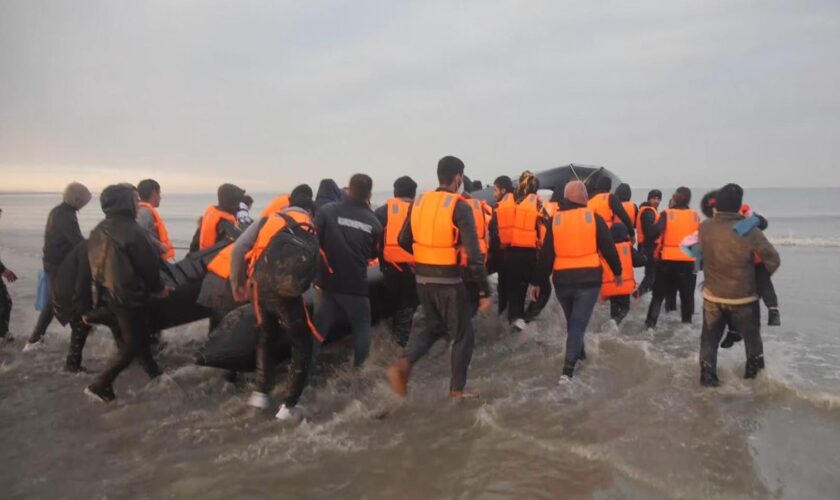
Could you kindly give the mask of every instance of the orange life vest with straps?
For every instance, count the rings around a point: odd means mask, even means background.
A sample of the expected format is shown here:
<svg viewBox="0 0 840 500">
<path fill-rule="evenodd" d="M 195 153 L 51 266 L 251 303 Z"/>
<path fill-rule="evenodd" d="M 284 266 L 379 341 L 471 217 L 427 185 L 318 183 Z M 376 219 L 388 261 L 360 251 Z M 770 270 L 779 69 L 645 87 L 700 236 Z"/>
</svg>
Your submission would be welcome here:
<svg viewBox="0 0 840 500">
<path fill-rule="evenodd" d="M 623 282 L 621 286 L 615 285 L 615 276 L 606 261 L 602 260 L 603 277 L 601 291 L 601 298 L 604 299 L 612 297 L 630 295 L 635 288 L 635 279 L 632 258 L 632 243 L 628 241 L 624 242 L 620 242 L 615 245 L 620 261 L 621 261 Z"/>
<path fill-rule="evenodd" d="M 245 257 L 248 264 L 248 277 L 252 276 L 257 262 L 274 237 L 278 233 L 287 227 L 287 221 L 277 213 L 268 216 L 262 227 L 261 227 L 254 245 Z M 281 213 L 289 217 L 299 224 L 312 226 L 312 220 L 308 213 L 300 210 L 281 210 Z"/>
<path fill-rule="evenodd" d="M 614 219 L 614 214 L 612 209 L 610 206 L 610 193 L 601 193 L 593 196 L 587 203 L 588 208 L 598 215 L 604 220 L 608 227 L 611 227 Z"/>
<path fill-rule="evenodd" d="M 510 246 L 513 236 L 515 221 L 516 204 L 513 194 L 508 193 L 498 202 L 495 210 L 498 227 L 498 234 L 500 242 L 500 246 L 503 248 Z"/>
<path fill-rule="evenodd" d="M 489 250 L 489 222 L 492 215 L 492 209 L 484 201 L 473 198 L 462 198 L 471 207 L 474 218 L 479 249 L 483 257 L 484 262 L 486 263 Z M 461 256 L 460 260 L 462 266 L 466 267 L 468 264 L 468 259 L 466 251 L 461 246 L 460 251 Z"/>
<path fill-rule="evenodd" d="M 414 240 L 413 251 L 416 264 L 450 266 L 458 264 L 458 250 L 459 234 L 453 220 L 454 211 L 460 198 L 457 194 L 444 191 L 430 191 L 418 197 L 412 210 L 410 222 Z"/>
<path fill-rule="evenodd" d="M 537 248 L 539 239 L 537 222 L 540 216 L 538 205 L 538 199 L 536 194 L 529 194 L 522 201 L 515 206 L 515 214 L 513 232 L 510 246 L 520 248 Z"/>
<path fill-rule="evenodd" d="M 151 213 L 154 220 L 155 228 L 157 232 L 159 241 L 168 249 L 162 255 L 163 260 L 169 260 L 175 257 L 174 247 L 169 239 L 168 232 L 164 222 L 156 209 L 149 203 L 141 201 L 139 202 L 139 206 L 146 209 Z"/>
<path fill-rule="evenodd" d="M 238 228 L 238 224 L 235 216 L 218 208 L 212 204 L 205 212 L 203 216 L 200 230 L 199 245 L 200 250 L 211 247 L 218 242 L 218 235 L 217 226 L 223 220 L 228 220 Z"/>
<path fill-rule="evenodd" d="M 275 198 L 261 211 L 260 216 L 265 217 L 279 212 L 284 209 L 289 207 L 290 203 L 290 195 L 284 194 L 285 195 L 280 195 Z"/>
<path fill-rule="evenodd" d="M 210 262 L 207 267 L 207 270 L 219 277 L 226 280 L 230 279 L 230 274 L 232 251 L 234 246 L 232 242 L 231 244 L 222 249 Z"/>
<path fill-rule="evenodd" d="M 636 220 L 638 210 L 637 206 L 631 201 L 626 201 L 621 203 L 630 220 L 634 228 L 635 227 L 637 218 Z M 613 223 L 623 223 L 620 218 L 616 215 L 613 219 Z"/>
<path fill-rule="evenodd" d="M 386 202 L 387 218 L 387 223 L 384 232 L 384 247 L 383 254 L 384 260 L 399 267 L 400 264 L 414 264 L 414 256 L 401 248 L 398 242 L 399 235 L 403 227 L 406 220 L 411 202 L 403 200 L 399 198 L 391 198 Z"/>
<path fill-rule="evenodd" d="M 556 212 L 552 221 L 553 242 L 555 253 L 553 267 L 554 271 L 559 271 L 571 269 L 596 268 L 600 266 L 600 259 L 597 248 L 597 227 L 594 212 L 588 208 L 581 207 L 574 209 Z"/>
<path fill-rule="evenodd" d="M 647 211 L 652 211 L 654 214 L 654 225 L 659 221 L 660 213 L 656 209 L 650 206 L 642 206 L 639 210 L 636 221 L 636 232 L 637 242 L 640 246 L 645 242 L 645 238 L 643 229 L 642 224 L 642 215 Z"/>
<path fill-rule="evenodd" d="M 694 262 L 696 259 L 687 255 L 680 249 L 680 244 L 684 238 L 698 231 L 699 227 L 699 216 L 694 210 L 688 209 L 675 209 L 669 208 L 664 211 L 663 215 L 666 219 L 665 231 L 660 240 L 660 249 L 659 256 L 660 260 L 669 261 L 675 261 Z"/>
</svg>

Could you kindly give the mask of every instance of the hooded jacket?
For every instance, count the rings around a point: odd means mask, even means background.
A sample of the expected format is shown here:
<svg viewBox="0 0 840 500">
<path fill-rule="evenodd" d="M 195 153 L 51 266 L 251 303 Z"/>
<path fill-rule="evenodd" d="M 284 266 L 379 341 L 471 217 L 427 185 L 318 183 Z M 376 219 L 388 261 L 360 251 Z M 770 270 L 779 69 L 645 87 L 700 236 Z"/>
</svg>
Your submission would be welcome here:
<svg viewBox="0 0 840 500">
<path fill-rule="evenodd" d="M 333 179 L 323 179 L 319 185 L 315 200 L 316 209 L 320 210 L 323 206 L 333 202 L 340 202 L 345 200 L 346 196 L 345 192 L 341 189 Z"/>
<path fill-rule="evenodd" d="M 369 262 L 380 254 L 380 246 L 383 236 L 383 227 L 366 202 L 349 198 L 339 203 L 329 203 L 318 209 L 314 223 L 324 257 L 318 267 L 315 284 L 328 292 L 364 296 L 368 295 L 367 271 Z"/>
<path fill-rule="evenodd" d="M 744 236 L 740 236 L 732 229 L 744 217 L 739 214 L 727 212 L 718 212 L 715 216 L 702 222 L 699 229 L 699 241 L 702 246 L 702 254 L 704 277 L 704 298 L 711 302 L 731 304 L 744 304 L 753 302 L 758 299 L 756 289 L 754 255 L 758 255 L 769 273 L 773 274 L 780 265 L 780 258 L 778 253 L 761 231 L 751 231 Z"/>
<path fill-rule="evenodd" d="M 63 260 L 78 244 L 84 240 L 77 218 L 77 211 L 83 207 L 90 199 L 90 194 L 84 186 L 72 184 L 65 191 L 63 202 L 52 209 L 48 216 L 44 234 L 43 261 L 44 271 L 49 275 L 53 275 Z"/>
<path fill-rule="evenodd" d="M 602 281 L 602 268 L 600 266 L 593 268 L 569 269 L 553 272 L 555 288 L 600 288 Z M 601 256 L 608 264 L 614 275 L 619 276 L 622 271 L 621 263 L 612 238 L 611 233 L 605 222 L 599 215 L 595 214 L 596 228 L 596 243 L 597 249 Z M 542 286 L 547 280 L 553 269 L 555 254 L 553 224 L 547 224 L 545 241 L 542 246 L 536 270 L 533 276 L 531 284 L 535 286 Z M 559 205 L 559 212 L 586 207 L 563 198 Z"/>
<path fill-rule="evenodd" d="M 134 188 L 129 185 L 120 184 L 107 187 L 100 196 L 101 205 L 106 218 L 94 228 L 88 241 L 88 259 L 93 282 L 100 288 L 107 292 L 109 303 L 112 307 L 127 308 L 134 308 L 146 305 L 150 298 L 150 294 L 159 292 L 164 288 L 160 276 L 160 256 L 148 239 L 145 231 L 136 223 L 136 208 Z"/>
<path fill-rule="evenodd" d="M 78 320 L 84 314 L 93 308 L 91 289 L 91 274 L 86 243 L 83 239 L 66 257 L 50 280 L 50 297 L 56 319 L 63 325 Z"/>
</svg>

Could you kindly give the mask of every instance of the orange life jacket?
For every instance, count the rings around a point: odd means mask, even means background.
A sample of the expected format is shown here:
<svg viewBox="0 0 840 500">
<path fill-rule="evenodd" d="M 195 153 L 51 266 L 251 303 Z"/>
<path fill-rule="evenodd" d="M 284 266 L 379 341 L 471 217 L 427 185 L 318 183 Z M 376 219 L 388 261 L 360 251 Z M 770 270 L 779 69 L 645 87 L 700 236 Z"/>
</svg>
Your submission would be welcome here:
<svg viewBox="0 0 840 500">
<path fill-rule="evenodd" d="M 660 241 L 660 249 L 659 256 L 660 260 L 669 261 L 677 261 L 694 262 L 696 259 L 687 255 L 680 249 L 680 244 L 684 238 L 698 231 L 699 227 L 699 216 L 694 210 L 688 209 L 672 209 L 668 208 L 663 213 L 666 218 L 666 225 L 664 233 Z"/>
<path fill-rule="evenodd" d="M 281 212 L 269 215 L 260 230 L 253 246 L 245 257 L 248 264 L 248 277 L 252 276 L 257 262 L 274 237 L 287 226 L 287 221 L 278 214 L 282 213 L 300 224 L 312 224 L 312 220 L 308 213 L 298 210 L 281 210 Z"/>
<path fill-rule="evenodd" d="M 459 199 L 458 195 L 444 191 L 429 191 L 418 197 L 412 210 L 410 222 L 414 239 L 413 252 L 417 264 L 448 266 L 458 265 L 458 245 L 459 237 L 458 230 L 453 221 L 453 215 Z"/>
<path fill-rule="evenodd" d="M 600 260 L 597 248 L 597 228 L 594 212 L 590 209 L 582 207 L 574 209 L 557 212 L 554 216 L 552 223 L 553 242 L 555 253 L 553 267 L 554 271 L 559 271 L 571 269 L 596 268 L 600 266 Z"/>
<path fill-rule="evenodd" d="M 211 247 L 217 243 L 218 239 L 217 225 L 223 220 L 228 220 L 238 228 L 238 224 L 235 216 L 218 208 L 212 204 L 206 210 L 202 218 L 202 222 L 200 230 L 199 247 L 200 250 Z"/>
<path fill-rule="evenodd" d="M 642 216 L 645 211 L 650 211 L 654 212 L 654 224 L 656 224 L 660 217 L 660 213 L 654 208 L 650 206 L 642 206 L 639 210 L 636 221 L 636 231 L 637 241 L 640 246 L 645 242 L 645 238 L 643 229 L 642 224 Z"/>
<path fill-rule="evenodd" d="M 588 208 L 598 215 L 604 220 L 608 227 L 611 227 L 614 219 L 614 214 L 612 209 L 610 206 L 610 193 L 601 193 L 593 196 L 587 203 Z"/>
<path fill-rule="evenodd" d="M 637 218 L 636 220 L 638 210 L 637 206 L 631 201 L 626 201 L 621 203 L 630 220 L 635 228 Z M 620 218 L 616 215 L 613 219 L 613 223 L 623 223 Z"/>
<path fill-rule="evenodd" d="M 471 207 L 474 218 L 479 249 L 485 262 L 487 258 L 489 250 L 489 221 L 492 216 L 492 210 L 484 201 L 473 198 L 463 198 L 466 203 Z M 461 256 L 460 260 L 462 266 L 466 267 L 468 264 L 467 252 L 461 247 L 460 252 Z"/>
<path fill-rule="evenodd" d="M 524 248 L 537 248 L 539 239 L 537 221 L 540 216 L 538 208 L 537 196 L 531 193 L 515 206 L 515 214 L 513 232 L 511 242 L 511 247 Z"/>
<path fill-rule="evenodd" d="M 498 202 L 495 210 L 498 227 L 498 232 L 501 248 L 507 248 L 511 243 L 513 236 L 515 221 L 516 204 L 513 194 L 508 193 Z"/>
<path fill-rule="evenodd" d="M 232 243 L 220 251 L 210 262 L 207 267 L 208 271 L 223 279 L 228 280 L 230 277 L 230 273 L 232 252 L 234 245 Z"/>
<path fill-rule="evenodd" d="M 621 286 L 616 286 L 615 281 L 615 277 L 609 265 L 602 258 L 603 280 L 601 290 L 601 298 L 604 299 L 612 297 L 630 295 L 635 288 L 635 279 L 632 258 L 632 243 L 628 241 L 617 243 L 615 246 L 621 262 L 623 282 Z"/>
<path fill-rule="evenodd" d="M 405 223 L 411 203 L 399 198 L 391 198 L 386 202 L 387 218 L 387 222 L 384 233 L 384 248 L 383 255 L 385 261 L 395 265 L 399 268 L 401 264 L 414 264 L 414 256 L 401 248 L 398 242 L 399 235 Z"/>
<path fill-rule="evenodd" d="M 156 209 L 149 203 L 142 201 L 138 203 L 140 207 L 145 208 L 150 211 L 154 220 L 155 228 L 157 232 L 159 241 L 168 249 L 162 255 L 163 260 L 169 260 L 175 257 L 174 247 L 169 239 L 168 232 L 164 222 Z"/>
<path fill-rule="evenodd" d="M 266 217 L 272 214 L 278 213 L 282 210 L 290 206 L 290 195 L 284 194 L 285 195 L 280 195 L 275 198 L 264 208 L 260 214 L 261 217 Z"/>
<path fill-rule="evenodd" d="M 543 204 L 543 210 L 546 216 L 551 221 L 559 209 L 559 202 L 548 202 Z"/>
</svg>

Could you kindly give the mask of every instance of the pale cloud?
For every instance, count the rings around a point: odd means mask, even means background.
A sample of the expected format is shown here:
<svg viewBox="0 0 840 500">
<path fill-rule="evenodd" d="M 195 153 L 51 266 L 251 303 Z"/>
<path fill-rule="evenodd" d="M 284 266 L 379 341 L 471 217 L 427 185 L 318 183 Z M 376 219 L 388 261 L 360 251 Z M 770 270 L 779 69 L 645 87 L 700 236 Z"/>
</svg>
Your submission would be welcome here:
<svg viewBox="0 0 840 500">
<path fill-rule="evenodd" d="M 448 153 L 463 157 L 471 174 L 488 182 L 497 175 L 573 162 L 604 164 L 635 185 L 711 185 L 731 180 L 750 185 L 840 185 L 835 166 L 840 149 L 840 67 L 834 62 L 840 39 L 840 5 L 835 2 L 483 2 L 148 2 L 140 3 L 4 1 L 0 3 L 0 181 L 2 189 L 56 189 L 73 178 L 85 177 L 98 184 L 155 176 L 173 191 L 208 191 L 227 179 L 254 191 L 272 191 L 329 176 L 342 181 L 358 170 L 372 174 L 380 189 L 404 173 L 428 186 L 436 159 Z"/>
</svg>

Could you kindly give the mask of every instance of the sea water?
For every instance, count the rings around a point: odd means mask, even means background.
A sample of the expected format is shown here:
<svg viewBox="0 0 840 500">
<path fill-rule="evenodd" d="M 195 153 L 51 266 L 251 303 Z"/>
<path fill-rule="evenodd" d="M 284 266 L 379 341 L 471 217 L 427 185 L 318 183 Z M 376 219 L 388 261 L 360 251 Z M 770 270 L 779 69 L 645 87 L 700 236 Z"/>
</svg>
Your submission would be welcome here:
<svg viewBox="0 0 840 500">
<path fill-rule="evenodd" d="M 111 405 L 93 404 L 81 392 L 94 376 L 62 373 L 70 331 L 53 322 L 42 350 L 23 354 L 20 349 L 38 317 L 33 305 L 46 214 L 61 198 L 56 194 L 0 194 L 0 257 L 21 279 L 8 287 L 15 303 L 11 328 L 18 341 L 0 346 L 0 497 L 5 498 L 399 498 L 840 498 L 840 286 L 840 189 L 747 189 L 746 201 L 771 221 L 767 233 L 782 255 L 782 267 L 773 278 L 780 298 L 783 327 L 762 327 L 768 368 L 756 381 L 743 381 L 743 344 L 720 354 L 720 389 L 699 387 L 699 313 L 691 326 L 682 325 L 677 314 L 663 314 L 655 332 L 643 329 L 648 299 L 639 300 L 619 329 L 610 323 L 606 304 L 597 307 L 586 336 L 588 358 L 572 381 L 560 383 L 566 324 L 555 300 L 525 332 L 514 336 L 496 315 L 479 316 L 469 386 L 482 391 L 480 401 L 454 404 L 446 400 L 449 368 L 447 346 L 441 343 L 415 368 L 409 399 L 399 402 L 390 392 L 383 371 L 400 353 L 383 324 L 374 329 L 372 356 L 364 370 L 353 370 L 347 341 L 328 346 L 301 403 L 309 419 L 299 427 L 287 427 L 246 409 L 247 381 L 230 385 L 218 370 L 193 366 L 193 355 L 206 339 L 206 321 L 164 332 L 165 347 L 158 358 L 168 375 L 150 383 L 136 366 L 126 371 L 114 385 L 119 399 Z M 160 211 L 176 246 L 186 248 L 212 195 L 165 195 Z M 115 349 L 108 333 L 100 328 L 89 337 L 84 363 L 93 373 L 102 369 Z M 85 235 L 102 217 L 96 198 L 78 214 Z M 256 208 L 263 206 L 271 195 L 257 195 Z M 283 393 L 281 372 L 275 399 Z"/>
</svg>

